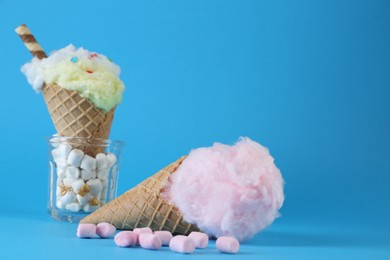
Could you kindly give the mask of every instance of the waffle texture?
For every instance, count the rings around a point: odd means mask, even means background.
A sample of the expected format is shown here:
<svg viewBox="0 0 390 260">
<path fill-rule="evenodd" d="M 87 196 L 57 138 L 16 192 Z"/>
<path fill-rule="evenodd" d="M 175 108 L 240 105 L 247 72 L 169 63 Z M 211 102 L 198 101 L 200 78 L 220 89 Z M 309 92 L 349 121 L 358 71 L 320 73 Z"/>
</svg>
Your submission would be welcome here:
<svg viewBox="0 0 390 260">
<path fill-rule="evenodd" d="M 131 230 L 138 227 L 149 227 L 153 230 L 167 230 L 175 234 L 182 234 L 186 235 L 194 231 L 199 231 L 196 225 L 190 224 L 184 221 L 181 213 L 172 205 L 160 196 L 160 192 L 164 187 L 169 177 L 179 166 L 186 157 L 181 158 L 159 171 L 154 175 L 145 180 L 136 186 L 94 212 L 82 219 L 80 223 L 90 223 L 97 224 L 103 222 L 109 222 L 118 229 Z"/>
<path fill-rule="evenodd" d="M 68 90 L 60 87 L 56 84 L 45 84 L 42 89 L 42 92 L 49 112 L 58 134 L 62 136 L 91 138 L 108 139 L 113 121 L 115 108 L 112 109 L 107 113 L 100 109 L 95 107 L 93 103 L 79 95 L 77 91 Z M 82 149 L 85 153 L 94 157 L 99 153 L 104 151 L 104 148 L 100 147 L 94 147 L 91 143 L 90 145 L 77 147 L 77 148 Z"/>
<path fill-rule="evenodd" d="M 72 136 L 94 138 L 108 139 L 114 115 L 115 107 L 107 113 L 100 109 L 95 107 L 90 101 L 85 98 L 80 97 L 77 91 L 68 90 L 60 87 L 55 84 L 48 84 L 43 87 L 42 91 L 48 109 L 56 129 L 59 134 L 65 136 Z"/>
</svg>

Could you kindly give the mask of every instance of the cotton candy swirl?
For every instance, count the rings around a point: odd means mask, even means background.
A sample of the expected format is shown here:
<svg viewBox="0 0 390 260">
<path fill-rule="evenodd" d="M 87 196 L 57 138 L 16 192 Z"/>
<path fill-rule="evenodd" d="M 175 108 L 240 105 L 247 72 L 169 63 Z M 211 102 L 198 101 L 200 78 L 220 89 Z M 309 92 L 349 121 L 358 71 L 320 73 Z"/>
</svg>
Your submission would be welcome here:
<svg viewBox="0 0 390 260">
<path fill-rule="evenodd" d="M 80 96 L 88 99 L 97 107 L 107 112 L 121 102 L 124 89 L 124 83 L 119 79 L 120 72 L 120 68 L 104 55 L 89 51 L 83 48 L 77 48 L 71 44 L 66 47 L 54 52 L 47 58 L 40 60 L 35 57 L 29 62 L 22 66 L 21 70 L 26 76 L 29 82 L 38 93 L 44 84 L 56 84 L 63 88 L 70 90 L 74 90 L 78 92 Z"/>
</svg>

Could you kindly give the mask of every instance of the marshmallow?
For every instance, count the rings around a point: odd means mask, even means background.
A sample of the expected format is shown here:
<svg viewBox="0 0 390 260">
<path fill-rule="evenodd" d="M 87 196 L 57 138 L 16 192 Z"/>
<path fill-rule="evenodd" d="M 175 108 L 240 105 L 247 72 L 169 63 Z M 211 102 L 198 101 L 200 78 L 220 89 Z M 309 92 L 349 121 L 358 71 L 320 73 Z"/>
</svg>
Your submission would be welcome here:
<svg viewBox="0 0 390 260">
<path fill-rule="evenodd" d="M 88 180 L 86 184 L 89 186 L 90 190 L 90 191 L 94 196 L 98 196 L 99 192 L 100 194 L 103 188 L 101 181 L 98 179 L 90 179 L 92 180 Z"/>
<path fill-rule="evenodd" d="M 161 248 L 162 244 L 158 236 L 153 234 L 147 233 L 140 233 L 138 239 L 139 243 L 141 247 L 147 249 L 156 250 Z"/>
<path fill-rule="evenodd" d="M 103 188 L 101 194 L 101 199 L 103 202 L 106 198 L 107 192 L 108 180 L 106 179 L 105 179 L 101 180 L 101 181 Z"/>
<path fill-rule="evenodd" d="M 68 164 L 67 160 L 62 158 L 58 158 L 56 162 L 55 160 L 57 167 L 58 168 L 65 168 L 69 165 Z"/>
<path fill-rule="evenodd" d="M 93 224 L 81 223 L 78 225 L 77 232 L 77 237 L 82 238 L 94 238 L 96 235 L 96 225 Z"/>
<path fill-rule="evenodd" d="M 171 232 L 167 231 L 154 231 L 154 234 L 160 239 L 162 246 L 168 246 L 173 236 L 172 236 Z"/>
<path fill-rule="evenodd" d="M 107 238 L 112 236 L 115 233 L 116 229 L 112 224 L 106 222 L 102 222 L 97 225 L 97 227 L 96 231 L 97 235 L 103 238 Z"/>
<path fill-rule="evenodd" d="M 88 155 L 85 155 L 82 159 L 80 164 L 80 168 L 81 168 L 88 171 L 94 171 L 96 168 L 96 159 Z"/>
<path fill-rule="evenodd" d="M 107 168 L 110 168 L 116 163 L 117 159 L 115 155 L 116 154 L 111 153 L 107 153 L 106 158 L 107 156 Z"/>
<path fill-rule="evenodd" d="M 58 179 L 62 179 L 61 180 L 65 178 L 66 178 L 66 169 L 68 168 L 64 167 L 57 167 L 57 175 Z"/>
<path fill-rule="evenodd" d="M 66 168 L 66 177 L 70 179 L 73 179 L 74 180 L 79 178 L 80 176 L 80 172 L 79 168 L 78 168 L 74 166 L 71 166 Z"/>
<path fill-rule="evenodd" d="M 204 233 L 200 232 L 191 232 L 188 237 L 194 241 L 196 249 L 197 248 L 203 248 L 207 247 L 209 240 L 208 235 Z"/>
<path fill-rule="evenodd" d="M 131 231 L 122 231 L 115 235 L 114 240 L 117 246 L 122 247 L 129 247 L 135 245 L 137 240 L 137 234 Z"/>
<path fill-rule="evenodd" d="M 71 203 L 66 205 L 66 209 L 71 211 L 76 212 L 80 211 L 81 207 L 79 203 L 75 202 L 73 203 Z"/>
<path fill-rule="evenodd" d="M 72 150 L 71 150 L 68 156 L 67 160 L 68 164 L 72 165 L 76 167 L 79 167 L 84 156 L 84 152 L 78 149 L 74 149 Z"/>
<path fill-rule="evenodd" d="M 60 202 L 61 200 L 62 205 L 65 205 L 65 207 L 69 204 L 74 202 L 76 198 L 76 196 L 74 192 L 69 190 L 64 194 L 64 195 L 60 197 Z"/>
<path fill-rule="evenodd" d="M 107 168 L 99 168 L 101 169 L 97 169 L 97 176 L 98 178 L 103 180 L 107 179 L 109 172 Z"/>
<path fill-rule="evenodd" d="M 141 228 L 137 228 L 133 229 L 133 232 L 137 234 L 137 235 L 141 235 L 139 234 L 143 233 L 153 234 L 153 232 L 151 228 L 147 227 L 143 227 Z"/>
<path fill-rule="evenodd" d="M 233 254 L 238 252 L 239 250 L 240 245 L 237 239 L 236 239 L 232 237 L 224 236 L 222 236 L 218 238 L 216 242 L 216 247 L 220 252 L 225 253 L 229 253 Z"/>
<path fill-rule="evenodd" d="M 195 249 L 195 244 L 193 241 L 193 240 L 186 236 L 181 235 L 177 235 L 172 238 L 169 244 L 170 249 L 175 252 L 182 253 L 192 253 Z"/>
<path fill-rule="evenodd" d="M 74 181 L 73 182 L 71 185 L 72 188 L 75 193 L 79 193 L 80 190 L 84 187 L 85 183 L 82 179 L 78 179 Z"/>
<path fill-rule="evenodd" d="M 74 179 L 66 177 L 67 178 L 65 178 L 62 180 L 64 185 L 67 186 L 71 186 L 74 181 Z"/>
<path fill-rule="evenodd" d="M 64 204 L 62 204 L 61 200 L 58 199 L 56 202 L 56 207 L 60 209 L 65 209 L 66 208 Z"/>
<path fill-rule="evenodd" d="M 107 169 L 107 156 L 103 153 L 98 153 L 96 156 L 96 163 L 97 169 Z"/>
<path fill-rule="evenodd" d="M 92 179 L 96 178 L 96 174 L 95 170 L 88 170 L 82 169 L 81 172 L 81 178 L 86 181 Z"/>
<path fill-rule="evenodd" d="M 67 159 L 69 154 L 72 149 L 72 146 L 70 144 L 66 143 L 61 143 L 57 149 L 57 156 L 62 159 Z"/>
<path fill-rule="evenodd" d="M 83 211 L 89 213 L 94 211 L 100 207 L 100 205 L 91 205 L 90 203 L 86 203 L 83 207 Z"/>
<path fill-rule="evenodd" d="M 89 201 L 92 199 L 92 195 L 90 193 L 86 193 L 86 194 L 83 195 L 85 196 L 82 196 L 78 194 L 76 195 L 78 203 L 82 206 L 86 205 L 88 202 Z"/>
<path fill-rule="evenodd" d="M 56 149 L 52 149 L 51 153 L 52 155 L 52 159 L 53 157 L 54 162 L 57 162 L 58 158 L 59 160 L 58 152 L 58 148 L 54 148 Z"/>
</svg>

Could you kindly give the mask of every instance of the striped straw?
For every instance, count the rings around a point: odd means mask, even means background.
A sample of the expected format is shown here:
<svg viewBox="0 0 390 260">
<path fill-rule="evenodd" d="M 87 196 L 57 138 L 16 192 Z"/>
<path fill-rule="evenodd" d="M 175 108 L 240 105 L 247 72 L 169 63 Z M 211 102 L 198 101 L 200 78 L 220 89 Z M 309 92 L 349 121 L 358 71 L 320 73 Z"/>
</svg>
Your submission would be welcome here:
<svg viewBox="0 0 390 260">
<path fill-rule="evenodd" d="M 39 59 L 42 59 L 47 57 L 46 53 L 44 52 L 42 48 L 37 41 L 28 28 L 25 24 L 22 24 L 22 25 L 16 28 L 15 30 L 16 32 L 20 37 L 26 47 L 30 52 L 31 54 Z"/>
</svg>

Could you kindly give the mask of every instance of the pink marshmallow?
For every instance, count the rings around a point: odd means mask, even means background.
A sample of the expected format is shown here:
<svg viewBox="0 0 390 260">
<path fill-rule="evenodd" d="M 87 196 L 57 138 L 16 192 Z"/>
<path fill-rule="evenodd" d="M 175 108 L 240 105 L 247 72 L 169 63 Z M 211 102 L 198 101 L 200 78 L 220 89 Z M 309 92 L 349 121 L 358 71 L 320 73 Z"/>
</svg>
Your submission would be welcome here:
<svg viewBox="0 0 390 260">
<path fill-rule="evenodd" d="M 97 235 L 101 237 L 102 238 L 106 238 L 110 237 L 115 233 L 116 229 L 112 224 L 106 222 L 102 222 L 97 225 L 96 231 Z"/>
<path fill-rule="evenodd" d="M 195 244 L 193 241 L 193 240 L 186 236 L 181 235 L 177 235 L 172 238 L 169 244 L 170 249 L 175 252 L 182 253 L 192 253 L 195 249 Z"/>
<path fill-rule="evenodd" d="M 153 234 L 153 232 L 151 228 L 147 227 L 143 227 L 141 228 L 135 228 L 134 227 L 133 232 L 137 234 L 137 240 L 136 245 L 140 245 L 139 242 L 139 240 L 138 239 L 140 234 L 143 233 Z"/>
<path fill-rule="evenodd" d="M 154 234 L 153 233 L 153 232 L 151 228 L 147 227 L 142 227 L 144 228 L 137 228 L 133 229 L 133 232 L 139 235 L 139 234 L 144 233 Z"/>
<path fill-rule="evenodd" d="M 203 248 L 207 247 L 209 240 L 207 234 L 200 232 L 191 232 L 188 237 L 194 241 L 196 249 L 197 248 Z"/>
<path fill-rule="evenodd" d="M 157 250 L 161 248 L 162 244 L 160 240 L 157 235 L 146 233 L 141 233 L 138 238 L 140 246 L 143 248 L 148 249 Z"/>
<path fill-rule="evenodd" d="M 137 234 L 132 231 L 120 231 L 114 238 L 114 240 L 117 246 L 122 247 L 129 247 L 135 245 L 137 241 Z"/>
<path fill-rule="evenodd" d="M 232 237 L 224 236 L 222 236 L 217 239 L 216 244 L 217 249 L 223 253 L 229 253 L 233 254 L 238 252 L 239 250 L 240 245 L 237 239 L 236 239 Z"/>
<path fill-rule="evenodd" d="M 154 234 L 160 239 L 162 246 L 169 246 L 169 244 L 172 238 L 173 237 L 171 232 L 167 231 L 154 231 Z"/>
<path fill-rule="evenodd" d="M 77 232 L 77 237 L 82 238 L 94 238 L 96 235 L 96 229 L 97 229 L 96 225 L 93 224 L 81 223 L 78 225 Z"/>
</svg>

